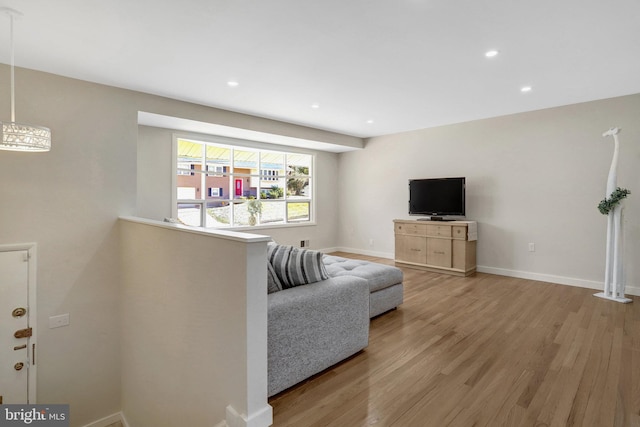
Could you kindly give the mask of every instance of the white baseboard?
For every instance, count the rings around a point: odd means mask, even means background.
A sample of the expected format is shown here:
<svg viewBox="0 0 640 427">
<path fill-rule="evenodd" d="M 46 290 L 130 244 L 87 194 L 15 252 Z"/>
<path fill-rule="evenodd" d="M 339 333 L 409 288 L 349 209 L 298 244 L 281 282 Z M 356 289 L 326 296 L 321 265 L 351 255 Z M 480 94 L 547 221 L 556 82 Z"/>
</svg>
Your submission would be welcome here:
<svg viewBox="0 0 640 427">
<path fill-rule="evenodd" d="M 393 259 L 396 257 L 393 253 L 374 251 L 365 250 L 353 248 L 341 247 L 335 247 L 333 248 L 328 248 L 319 250 L 325 253 L 336 252 L 345 252 L 376 257 L 388 259 Z"/>
<path fill-rule="evenodd" d="M 604 286 L 603 282 L 594 281 L 569 277 L 515 270 L 484 266 L 477 266 L 477 271 L 479 272 L 526 279 L 546 282 L 579 287 L 597 290 L 602 290 Z M 334 247 L 320 250 L 326 253 L 338 251 L 390 259 L 394 259 L 395 255 L 392 253 L 371 251 L 353 248 L 343 247 Z M 625 294 L 628 295 L 640 296 L 640 286 L 631 286 L 627 285 L 625 289 Z"/>
<path fill-rule="evenodd" d="M 255 412 L 249 417 L 239 414 L 230 404 L 226 409 L 226 419 L 219 422 L 213 427 L 267 427 L 273 424 L 273 408 L 268 404 L 260 410 Z M 82 427 L 106 427 L 117 422 L 121 422 L 124 427 L 130 427 L 123 413 L 119 412 L 90 423 Z"/>
<path fill-rule="evenodd" d="M 230 404 L 226 408 L 226 421 L 219 424 L 215 427 L 267 427 L 271 425 L 273 421 L 273 411 L 271 406 L 267 404 L 267 405 L 258 411 L 255 411 L 250 417 L 243 414 L 239 414 Z"/>
<path fill-rule="evenodd" d="M 256 412 L 250 417 L 238 414 L 236 410 L 230 405 L 226 407 L 226 420 L 222 420 L 213 427 L 269 427 L 273 422 L 273 411 L 271 406 L 267 405 L 261 410 Z M 106 427 L 119 421 L 122 423 L 123 427 L 130 427 L 123 413 L 119 412 L 86 425 L 82 427 Z"/>
<path fill-rule="evenodd" d="M 604 286 L 603 282 L 594 281 L 569 277 L 530 272 L 491 267 L 483 266 L 477 266 L 477 271 L 479 272 L 526 279 L 552 283 L 579 287 L 597 290 L 602 290 Z M 640 288 L 632 286 L 627 286 L 625 290 L 627 294 L 638 296 L 640 296 Z"/>
<path fill-rule="evenodd" d="M 625 288 L 625 292 L 627 295 L 640 296 L 640 287 L 634 286 L 626 286 Z"/>
<path fill-rule="evenodd" d="M 333 248 L 328 248 L 318 249 L 318 251 L 325 253 L 330 253 L 340 251 L 340 249 L 336 247 L 331 247 Z"/>
<path fill-rule="evenodd" d="M 479 272 L 493 274 L 504 276 L 527 279 L 532 280 L 574 286 L 592 289 L 600 289 L 603 285 L 595 281 L 579 279 L 569 277 L 552 275 L 539 273 L 508 269 L 484 266 L 479 265 L 476 270 Z"/>
<path fill-rule="evenodd" d="M 129 427 L 124 418 L 123 414 L 120 412 L 95 421 L 84 426 L 85 427 L 104 427 L 108 426 L 117 422 L 121 422 L 123 425 L 123 427 Z"/>
</svg>

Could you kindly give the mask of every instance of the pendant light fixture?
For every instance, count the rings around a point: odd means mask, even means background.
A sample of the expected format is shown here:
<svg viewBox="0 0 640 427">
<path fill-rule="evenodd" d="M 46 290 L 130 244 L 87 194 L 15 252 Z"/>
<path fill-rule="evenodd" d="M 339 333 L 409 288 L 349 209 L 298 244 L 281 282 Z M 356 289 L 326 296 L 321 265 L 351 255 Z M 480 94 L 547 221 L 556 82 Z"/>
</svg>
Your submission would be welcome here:
<svg viewBox="0 0 640 427">
<path fill-rule="evenodd" d="M 10 60 L 11 108 L 11 122 L 1 122 L 2 126 L 0 146 L 0 150 L 41 152 L 49 151 L 51 146 L 51 133 L 49 128 L 38 126 L 15 122 L 15 87 L 14 42 L 13 38 L 14 28 L 14 17 L 23 15 L 14 9 L 6 8 L 1 8 L 0 11 L 6 13 L 10 18 L 10 34 L 11 56 Z"/>
</svg>

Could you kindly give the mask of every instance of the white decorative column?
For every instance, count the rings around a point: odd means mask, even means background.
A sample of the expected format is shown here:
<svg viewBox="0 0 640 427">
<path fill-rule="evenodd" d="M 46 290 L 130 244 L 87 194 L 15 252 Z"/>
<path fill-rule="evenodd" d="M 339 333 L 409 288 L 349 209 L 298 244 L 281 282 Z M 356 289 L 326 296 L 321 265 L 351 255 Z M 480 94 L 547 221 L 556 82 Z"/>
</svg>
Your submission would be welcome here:
<svg viewBox="0 0 640 427">
<path fill-rule="evenodd" d="M 623 225 L 622 216 L 624 206 L 621 201 L 611 209 L 608 213 L 606 247 L 606 260 L 605 269 L 604 292 L 594 294 L 594 296 L 623 303 L 629 303 L 633 301 L 625 296 L 625 287 L 623 275 L 623 266 L 622 262 L 623 254 L 623 234 L 622 229 Z M 607 182 L 605 199 L 611 196 L 617 188 L 617 171 L 619 152 L 619 144 L 618 135 L 622 129 L 616 128 L 611 128 L 603 134 L 603 137 L 612 136 L 614 141 L 614 152 Z"/>
</svg>

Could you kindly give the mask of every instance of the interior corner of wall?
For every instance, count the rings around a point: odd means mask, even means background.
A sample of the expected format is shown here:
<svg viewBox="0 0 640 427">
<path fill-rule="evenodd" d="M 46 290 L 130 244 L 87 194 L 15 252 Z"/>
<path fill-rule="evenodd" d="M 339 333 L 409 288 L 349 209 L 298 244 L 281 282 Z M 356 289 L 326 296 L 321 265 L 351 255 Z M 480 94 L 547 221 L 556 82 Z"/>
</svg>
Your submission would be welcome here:
<svg viewBox="0 0 640 427">
<path fill-rule="evenodd" d="M 229 427 L 227 423 L 226 424 L 226 420 L 223 420 L 213 426 L 216 427 Z"/>
<path fill-rule="evenodd" d="M 226 408 L 226 419 L 225 426 L 230 427 L 245 427 L 248 425 L 246 416 L 238 413 L 233 406 L 229 405 Z"/>
<path fill-rule="evenodd" d="M 125 416 L 124 412 L 120 412 L 120 420 L 123 426 L 124 427 L 128 427 L 130 426 Z"/>
</svg>

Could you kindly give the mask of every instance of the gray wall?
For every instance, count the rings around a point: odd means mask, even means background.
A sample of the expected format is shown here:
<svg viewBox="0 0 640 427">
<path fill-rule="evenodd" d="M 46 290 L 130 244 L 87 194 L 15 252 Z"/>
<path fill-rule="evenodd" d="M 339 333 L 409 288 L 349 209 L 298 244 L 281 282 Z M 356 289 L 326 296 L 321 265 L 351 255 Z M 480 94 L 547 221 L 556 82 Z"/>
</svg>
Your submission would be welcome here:
<svg viewBox="0 0 640 427">
<path fill-rule="evenodd" d="M 340 246 L 352 250 L 392 256 L 394 248 L 392 219 L 407 218 L 407 179 L 452 176 L 467 176 L 467 219 L 479 221 L 478 262 L 485 271 L 587 286 L 600 286 L 604 276 L 606 217 L 599 213 L 596 206 L 605 195 L 606 181 L 613 151 L 613 139 L 600 136 L 611 126 L 622 127 L 618 185 L 633 191 L 625 207 L 627 284 L 640 292 L 640 273 L 637 261 L 640 257 L 640 175 L 638 167 L 640 159 L 640 94 L 551 109 L 373 138 L 366 142 L 364 150 L 341 154 L 339 163 L 340 179 Z M 535 242 L 536 252 L 528 252 L 528 242 Z"/>
<path fill-rule="evenodd" d="M 623 127 L 619 183 L 633 192 L 627 204 L 626 268 L 629 284 L 639 287 L 640 273 L 635 263 L 640 253 L 638 162 L 640 158 L 640 95 L 619 98 L 371 139 L 364 150 L 337 155 L 322 153 L 317 156 L 319 176 L 317 201 L 321 204 L 317 226 L 273 230 L 271 234 L 285 244 L 308 238 L 317 249 L 339 246 L 391 256 L 393 249 L 392 219 L 406 217 L 406 184 L 407 178 L 464 174 L 468 179 L 468 217 L 479 222 L 478 264 L 499 272 L 522 272 L 568 278 L 587 285 L 603 280 L 605 221 L 595 207 L 603 196 L 613 144 L 599 135 L 611 125 Z M 16 72 L 17 120 L 50 127 L 54 135 L 52 152 L 35 154 L 0 151 L 0 192 L 3 201 L 0 211 L 0 245 L 35 241 L 38 245 L 38 401 L 45 403 L 71 403 L 75 427 L 121 410 L 120 357 L 120 264 L 115 223 L 119 215 L 133 215 L 147 195 L 138 194 L 138 110 L 302 138 L 353 145 L 354 138 L 18 68 Z M 70 312 L 71 326 L 48 330 L 48 316 Z M 0 81 L 9 81 L 9 66 L 0 65 Z M 0 117 L 9 118 L 9 103 L 1 102 Z M 0 84 L 0 100 L 9 99 L 9 87 Z M 536 242 L 537 252 L 527 253 L 527 242 Z"/>
</svg>

